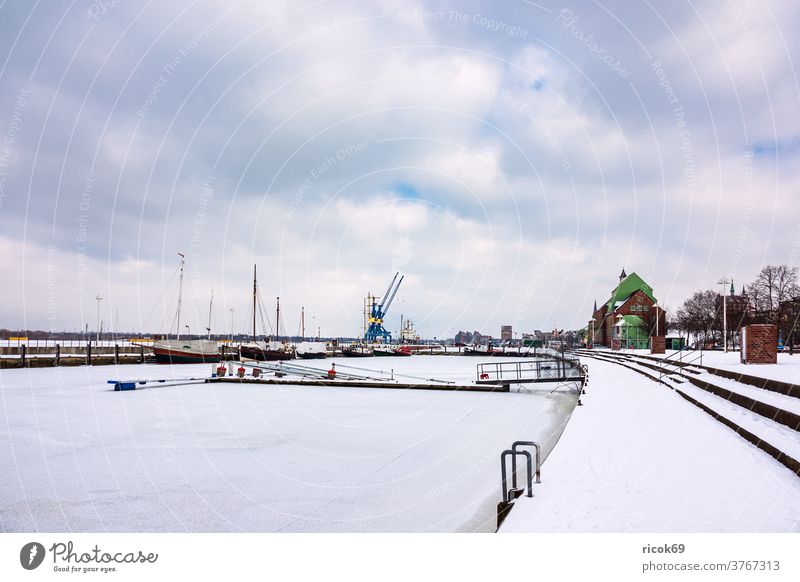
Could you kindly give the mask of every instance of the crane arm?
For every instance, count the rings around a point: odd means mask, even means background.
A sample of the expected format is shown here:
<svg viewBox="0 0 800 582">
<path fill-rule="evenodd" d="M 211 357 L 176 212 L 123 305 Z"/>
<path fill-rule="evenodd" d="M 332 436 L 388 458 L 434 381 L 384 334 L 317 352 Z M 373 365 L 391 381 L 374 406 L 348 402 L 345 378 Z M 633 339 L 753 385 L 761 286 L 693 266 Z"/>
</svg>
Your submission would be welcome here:
<svg viewBox="0 0 800 582">
<path fill-rule="evenodd" d="M 381 297 L 381 303 L 380 305 L 382 309 L 386 302 L 389 295 L 396 281 L 399 272 L 397 272 L 384 293 Z"/>
<path fill-rule="evenodd" d="M 391 293 L 391 295 L 388 300 L 383 310 L 383 315 L 385 316 L 390 306 L 393 301 L 398 290 L 404 278 L 403 275 L 397 283 L 397 285 Z"/>
</svg>

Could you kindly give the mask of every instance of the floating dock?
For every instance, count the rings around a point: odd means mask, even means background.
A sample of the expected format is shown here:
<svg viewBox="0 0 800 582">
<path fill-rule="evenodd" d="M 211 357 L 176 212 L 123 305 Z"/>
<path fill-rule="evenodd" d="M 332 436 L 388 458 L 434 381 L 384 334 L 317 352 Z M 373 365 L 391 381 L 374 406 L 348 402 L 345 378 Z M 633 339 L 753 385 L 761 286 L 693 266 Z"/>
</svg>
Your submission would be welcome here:
<svg viewBox="0 0 800 582">
<path fill-rule="evenodd" d="M 372 388 L 397 389 L 451 391 L 474 392 L 510 392 L 509 385 L 493 384 L 472 384 L 466 385 L 444 384 L 407 383 L 374 381 L 328 380 L 324 379 L 304 380 L 300 379 L 292 380 L 283 380 L 248 376 L 242 377 L 235 376 L 231 377 L 219 377 L 206 379 L 207 383 L 259 384 L 270 385 L 320 386 L 356 388 Z"/>
</svg>

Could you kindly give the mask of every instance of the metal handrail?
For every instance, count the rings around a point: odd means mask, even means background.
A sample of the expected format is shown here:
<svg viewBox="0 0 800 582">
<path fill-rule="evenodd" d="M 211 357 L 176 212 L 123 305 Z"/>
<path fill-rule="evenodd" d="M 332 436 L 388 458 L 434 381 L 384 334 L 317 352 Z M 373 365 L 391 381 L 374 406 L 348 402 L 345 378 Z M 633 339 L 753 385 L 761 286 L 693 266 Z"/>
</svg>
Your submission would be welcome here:
<svg viewBox="0 0 800 582">
<path fill-rule="evenodd" d="M 518 451 L 507 449 L 501 455 L 501 473 L 502 481 L 503 501 L 507 503 L 511 501 L 510 492 L 508 488 L 506 465 L 506 457 L 510 455 L 514 458 L 518 455 L 525 455 L 527 464 L 527 497 L 532 497 L 532 480 L 533 476 L 532 467 L 532 459 L 529 451 Z M 513 483 L 516 484 L 516 468 L 512 466 L 512 475 Z"/>
<path fill-rule="evenodd" d="M 512 444 L 511 451 L 516 452 L 520 446 L 521 447 L 526 446 L 535 448 L 535 483 L 541 483 L 541 447 L 538 442 L 530 441 L 517 441 Z M 512 457 L 512 487 L 516 489 L 516 455 Z"/>
<path fill-rule="evenodd" d="M 680 375 L 680 369 L 693 363 L 699 360 L 702 367 L 703 351 L 701 348 L 699 351 L 699 355 L 690 360 L 684 361 L 682 356 L 684 350 L 678 350 L 674 353 L 661 359 L 660 361 L 667 365 L 674 366 Z M 663 376 L 675 373 L 674 371 L 670 372 L 664 372 L 662 367 L 659 372 L 659 380 L 663 380 Z M 679 356 L 677 361 L 672 359 L 675 354 Z"/>
</svg>

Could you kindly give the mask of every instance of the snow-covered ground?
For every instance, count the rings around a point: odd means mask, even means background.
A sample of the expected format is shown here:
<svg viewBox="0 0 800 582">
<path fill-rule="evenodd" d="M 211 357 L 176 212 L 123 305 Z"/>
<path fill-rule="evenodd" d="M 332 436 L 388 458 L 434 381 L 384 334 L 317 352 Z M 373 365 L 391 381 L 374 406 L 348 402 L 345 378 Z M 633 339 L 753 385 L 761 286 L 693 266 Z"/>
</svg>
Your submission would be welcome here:
<svg viewBox="0 0 800 582">
<path fill-rule="evenodd" d="M 800 353 L 791 355 L 787 352 L 778 353 L 777 364 L 740 364 L 740 353 L 731 351 L 727 353 L 720 351 L 703 351 L 702 364 L 707 366 L 734 371 L 744 374 L 778 380 L 794 384 L 800 384 Z M 694 360 L 701 353 L 697 351 L 683 351 L 683 360 Z M 650 355 L 649 350 L 624 350 L 619 353 L 630 353 L 638 355 Z M 677 360 L 678 356 L 673 355 L 674 351 L 669 351 L 664 355 L 659 355 L 655 357 L 668 357 L 672 360 Z M 699 359 L 694 363 L 700 363 Z"/>
<path fill-rule="evenodd" d="M 184 366 L 131 365 L 0 370 L 0 531 L 493 531 L 500 493 L 499 453 L 517 439 L 535 439 L 551 446 L 572 411 L 575 395 L 549 394 L 552 384 L 538 393 L 478 393 L 302 386 L 199 384 L 121 392 L 111 392 L 107 379 L 179 378 L 209 376 L 211 365 Z M 338 364 L 467 382 L 474 379 L 476 358 L 414 356 L 407 358 L 336 360 Z M 327 369 L 332 360 L 301 362 Z"/>
<path fill-rule="evenodd" d="M 553 452 L 543 466 L 542 483 L 534 486 L 535 497 L 518 500 L 500 532 L 800 532 L 800 480 L 781 464 L 666 387 L 615 364 L 582 357 L 590 370 L 590 382 L 583 406 L 577 408 Z"/>
</svg>

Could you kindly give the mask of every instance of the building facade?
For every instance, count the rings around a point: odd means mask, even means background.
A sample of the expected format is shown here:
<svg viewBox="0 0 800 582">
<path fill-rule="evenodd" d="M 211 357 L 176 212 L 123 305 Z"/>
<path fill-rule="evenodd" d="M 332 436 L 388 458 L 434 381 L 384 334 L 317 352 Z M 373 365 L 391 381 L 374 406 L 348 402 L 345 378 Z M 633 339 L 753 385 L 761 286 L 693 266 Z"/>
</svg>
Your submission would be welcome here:
<svg viewBox="0 0 800 582">
<path fill-rule="evenodd" d="M 623 268 L 619 278 L 619 285 L 612 291 L 608 300 L 599 308 L 595 305 L 594 311 L 588 324 L 587 331 L 591 345 L 613 348 L 624 348 L 647 349 L 650 344 L 650 337 L 656 335 L 663 336 L 666 332 L 666 321 L 665 312 L 658 305 L 652 288 L 634 272 L 627 276 Z"/>
</svg>

